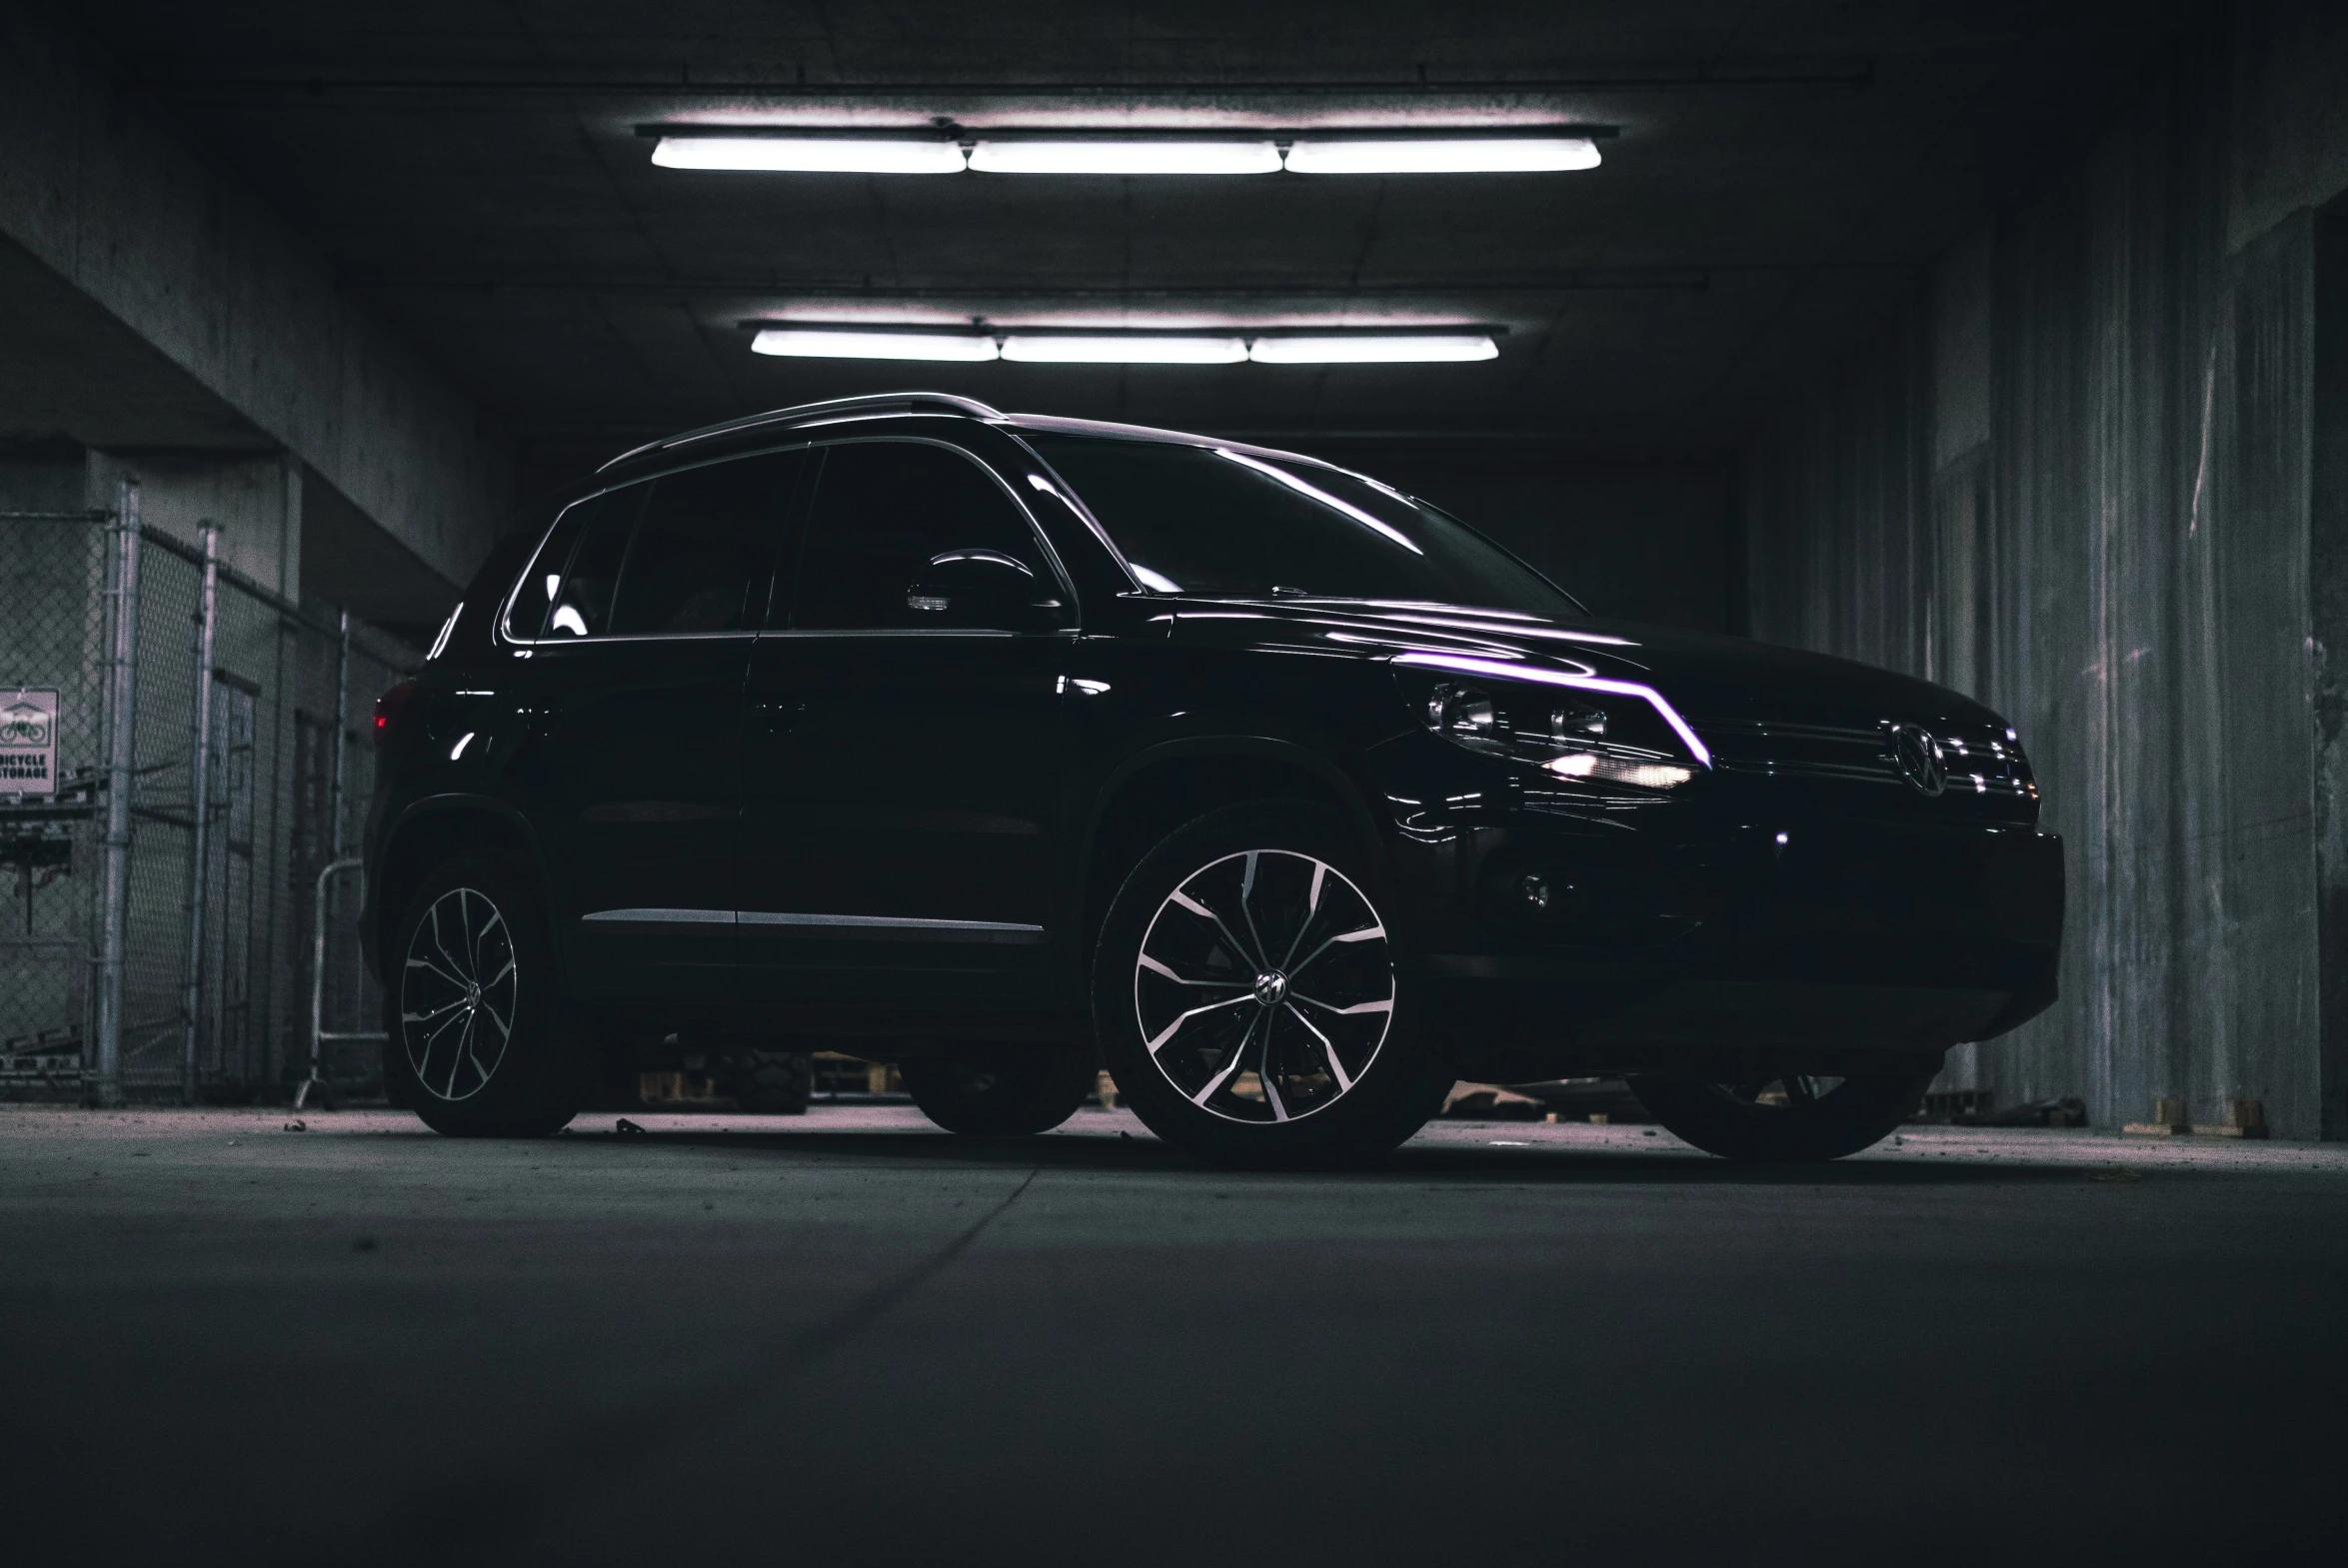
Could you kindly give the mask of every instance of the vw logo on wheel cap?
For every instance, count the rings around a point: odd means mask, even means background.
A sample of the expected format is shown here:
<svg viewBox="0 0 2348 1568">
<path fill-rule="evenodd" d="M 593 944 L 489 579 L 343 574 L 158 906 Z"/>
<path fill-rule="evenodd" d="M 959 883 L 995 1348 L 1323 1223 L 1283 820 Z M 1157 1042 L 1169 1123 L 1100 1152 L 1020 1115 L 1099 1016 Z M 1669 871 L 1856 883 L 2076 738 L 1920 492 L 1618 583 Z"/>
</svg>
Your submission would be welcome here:
<svg viewBox="0 0 2348 1568">
<path fill-rule="evenodd" d="M 1921 726 L 1910 724 L 1894 727 L 1891 738 L 1893 759 L 1902 778 L 1922 795 L 1937 796 L 1945 790 L 1946 774 L 1938 742 Z"/>
</svg>

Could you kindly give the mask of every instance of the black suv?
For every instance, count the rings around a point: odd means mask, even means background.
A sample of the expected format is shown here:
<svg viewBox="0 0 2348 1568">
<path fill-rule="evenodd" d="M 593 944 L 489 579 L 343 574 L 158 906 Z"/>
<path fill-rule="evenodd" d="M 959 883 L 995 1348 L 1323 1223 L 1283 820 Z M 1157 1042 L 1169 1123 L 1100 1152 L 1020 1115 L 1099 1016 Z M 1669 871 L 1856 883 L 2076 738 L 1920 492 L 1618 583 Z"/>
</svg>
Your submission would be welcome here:
<svg viewBox="0 0 2348 1568">
<path fill-rule="evenodd" d="M 443 629 L 423 671 L 377 707 L 382 761 L 366 838 L 370 960 L 387 996 L 388 1072 L 426 1121 L 447 1133 L 545 1135 L 661 1048 L 836 1050 L 896 1064 L 920 1108 L 956 1132 L 1033 1134 L 1065 1120 L 1107 1067 L 1137 1113 L 1165 1139 L 1216 1161 L 1339 1161 L 1383 1153 L 1424 1123 L 1451 1082 L 1623 1073 L 1662 1123 L 1701 1148 L 1742 1159 L 1827 1159 L 1867 1146 L 1909 1114 L 1948 1046 L 2010 1030 L 2054 997 L 2064 874 L 2016 734 L 1984 707 L 1918 680 L 1739 640 L 1609 623 L 1456 519 L 1364 476 L 1289 453 L 1166 431 L 999 412 L 964 398 L 919 393 L 848 399 L 761 415 L 652 444 L 607 464 L 545 528 L 502 545 Z"/>
</svg>

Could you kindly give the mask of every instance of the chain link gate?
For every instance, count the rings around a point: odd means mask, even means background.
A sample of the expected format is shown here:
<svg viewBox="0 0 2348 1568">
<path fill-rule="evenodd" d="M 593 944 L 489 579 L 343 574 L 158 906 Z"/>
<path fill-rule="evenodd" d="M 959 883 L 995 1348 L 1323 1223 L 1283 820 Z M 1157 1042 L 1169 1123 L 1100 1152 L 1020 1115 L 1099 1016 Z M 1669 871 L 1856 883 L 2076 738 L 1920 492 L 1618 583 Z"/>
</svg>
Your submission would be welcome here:
<svg viewBox="0 0 2348 1568">
<path fill-rule="evenodd" d="M 372 700 L 414 670 L 416 656 L 345 617 L 331 636 L 322 628 L 306 628 L 304 636 L 320 639 L 316 655 L 301 666 L 312 678 L 298 713 L 294 796 L 299 805 L 293 871 L 304 989 L 301 994 L 305 1078 L 299 1096 L 370 1096 L 381 1092 L 381 993 L 363 966 L 359 924 L 359 878 L 354 870 L 327 875 L 328 868 L 357 855 L 365 803 L 373 794 L 375 758 L 372 745 L 358 742 L 371 734 Z"/>
<path fill-rule="evenodd" d="M 0 512 L 0 1094 L 80 1097 L 84 1084 L 84 1057 L 94 1037 L 92 1010 L 93 885 L 103 856 L 96 802 L 105 760 L 104 697 L 107 661 L 110 514 L 84 511 Z"/>
<path fill-rule="evenodd" d="M 380 1027 L 379 998 L 359 959 L 356 878 L 327 892 L 324 946 L 314 945 L 320 869 L 351 851 L 373 779 L 373 749 L 357 745 L 357 714 L 416 665 L 414 651 L 363 623 L 323 618 L 220 563 L 210 524 L 199 547 L 138 523 L 136 482 L 124 485 L 114 512 L 0 512 L 0 892 L 12 894 L 0 924 L 0 1095 L 222 1101 L 281 1098 L 312 1070 L 313 979 L 328 1043 L 321 1078 L 345 1096 L 380 1092 L 379 1055 L 361 1036 Z M 47 780 L 16 779 L 10 714 L 48 715 Z"/>
</svg>

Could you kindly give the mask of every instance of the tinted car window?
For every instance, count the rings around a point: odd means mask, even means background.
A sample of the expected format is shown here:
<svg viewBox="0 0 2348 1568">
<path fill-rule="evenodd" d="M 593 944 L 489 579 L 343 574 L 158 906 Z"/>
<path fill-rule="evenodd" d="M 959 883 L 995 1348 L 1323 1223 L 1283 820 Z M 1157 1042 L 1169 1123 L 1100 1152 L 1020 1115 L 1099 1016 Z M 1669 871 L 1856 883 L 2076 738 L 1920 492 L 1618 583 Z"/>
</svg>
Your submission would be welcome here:
<svg viewBox="0 0 2348 1568">
<path fill-rule="evenodd" d="M 659 478 L 640 518 L 619 579 L 608 627 L 615 636 L 743 631 L 763 593 L 776 552 L 777 534 L 803 454 L 795 452 L 754 456 L 704 466 Z"/>
<path fill-rule="evenodd" d="M 607 494 L 578 502 L 565 509 L 537 551 L 515 591 L 505 627 L 509 636 L 528 641 L 542 634 L 565 577 L 571 557 L 588 522 L 611 499 Z"/>
<path fill-rule="evenodd" d="M 581 515 L 579 541 L 563 574 L 549 574 L 536 587 L 545 592 L 552 605 L 542 635 L 550 638 L 583 637 L 607 634 L 615 591 L 637 519 L 652 488 L 647 482 L 614 490 L 572 509 Z"/>
<path fill-rule="evenodd" d="M 1076 490 L 1150 591 L 1260 597 L 1283 591 L 1335 598 L 1427 602 L 1509 609 L 1547 615 L 1579 613 L 1580 607 L 1540 575 L 1450 516 L 1358 476 L 1305 463 L 1282 462 L 1215 448 L 1031 432 L 1028 441 Z"/>
<path fill-rule="evenodd" d="M 795 626 L 802 629 L 888 629 L 936 623 L 906 606 L 907 592 L 934 557 L 950 551 L 974 549 L 1002 552 L 1028 565 L 1043 586 L 1053 583 L 1026 518 L 975 460 L 940 446 L 906 442 L 871 442 L 831 446 L 827 451 L 806 533 Z"/>
</svg>

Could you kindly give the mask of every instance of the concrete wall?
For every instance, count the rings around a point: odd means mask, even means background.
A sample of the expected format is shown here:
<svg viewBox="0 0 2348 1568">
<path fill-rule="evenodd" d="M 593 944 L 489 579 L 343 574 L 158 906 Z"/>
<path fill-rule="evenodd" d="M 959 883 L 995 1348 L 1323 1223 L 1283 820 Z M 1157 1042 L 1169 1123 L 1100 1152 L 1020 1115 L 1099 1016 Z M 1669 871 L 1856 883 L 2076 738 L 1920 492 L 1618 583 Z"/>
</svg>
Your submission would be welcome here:
<svg viewBox="0 0 2348 1568">
<path fill-rule="evenodd" d="M 2149 1118 L 2155 1096 L 2186 1094 L 2196 1121 L 2220 1120 L 2227 1098 L 2258 1097 L 2279 1136 L 2348 1136 L 2337 1056 L 2324 1049 L 2328 951 L 2318 927 L 2316 679 L 2324 657 L 2311 604 L 2317 248 L 2312 208 L 2348 182 L 2348 104 L 2332 89 L 2348 69 L 2348 8 L 2243 5 L 2193 34 L 2088 147 L 2051 153 L 2036 185 L 1940 263 L 1924 296 L 1819 398 L 1748 448 L 1740 480 L 1755 634 L 1922 674 L 1991 703 L 2019 727 L 2046 789 L 2046 825 L 2066 837 L 2071 896 L 2061 1003 L 2037 1023 L 1952 1056 L 1948 1082 L 1994 1088 L 2000 1103 L 2078 1093 L 2099 1125 Z"/>
<path fill-rule="evenodd" d="M 250 191 L 219 169 L 187 131 L 150 99 L 114 85 L 106 59 L 27 7 L 0 10 L 0 434 L 63 435 L 103 449 L 290 450 L 367 525 L 380 530 L 444 584 L 463 584 L 501 530 L 510 489 L 510 457 L 466 396 L 339 295 L 326 264 Z"/>
</svg>

